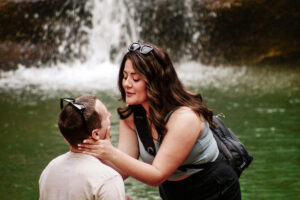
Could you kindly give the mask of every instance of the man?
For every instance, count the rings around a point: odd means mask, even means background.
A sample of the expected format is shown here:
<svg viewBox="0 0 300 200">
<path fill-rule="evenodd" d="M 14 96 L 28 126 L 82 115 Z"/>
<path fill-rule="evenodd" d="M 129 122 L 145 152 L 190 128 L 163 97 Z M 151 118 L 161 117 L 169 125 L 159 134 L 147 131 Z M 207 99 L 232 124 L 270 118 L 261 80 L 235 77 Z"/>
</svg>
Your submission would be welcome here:
<svg viewBox="0 0 300 200">
<path fill-rule="evenodd" d="M 99 160 L 92 156 L 80 153 L 70 151 L 53 159 L 44 170 L 41 175 L 39 182 L 40 196 L 40 200 L 81 200 L 85 199 L 118 200 L 125 200 L 125 195 L 124 182 L 120 175 L 112 168 L 104 164 Z M 107 110 L 103 103 L 94 95 L 85 95 L 75 99 L 65 98 L 60 100 L 61 111 L 59 115 L 58 124 L 60 131 L 69 144 L 71 148 L 77 148 L 77 145 L 87 138 L 91 138 L 95 140 L 105 139 L 109 132 L 111 115 Z"/>
</svg>

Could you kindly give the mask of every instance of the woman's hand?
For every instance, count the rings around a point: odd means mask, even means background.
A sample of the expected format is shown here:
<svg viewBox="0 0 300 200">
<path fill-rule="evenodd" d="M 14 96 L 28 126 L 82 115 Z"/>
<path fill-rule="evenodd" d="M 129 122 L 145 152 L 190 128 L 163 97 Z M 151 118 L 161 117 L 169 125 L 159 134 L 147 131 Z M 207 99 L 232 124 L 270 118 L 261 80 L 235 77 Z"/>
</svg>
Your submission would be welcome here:
<svg viewBox="0 0 300 200">
<path fill-rule="evenodd" d="M 110 132 L 110 128 L 107 128 L 106 135 L 105 133 L 105 138 L 103 139 L 98 140 L 98 141 L 91 138 L 89 139 L 85 139 L 82 144 L 78 144 L 78 150 L 85 154 L 88 154 L 96 157 L 103 160 L 108 160 L 114 155 L 113 153 L 115 149 L 110 140 L 110 136 L 111 136 Z"/>
</svg>

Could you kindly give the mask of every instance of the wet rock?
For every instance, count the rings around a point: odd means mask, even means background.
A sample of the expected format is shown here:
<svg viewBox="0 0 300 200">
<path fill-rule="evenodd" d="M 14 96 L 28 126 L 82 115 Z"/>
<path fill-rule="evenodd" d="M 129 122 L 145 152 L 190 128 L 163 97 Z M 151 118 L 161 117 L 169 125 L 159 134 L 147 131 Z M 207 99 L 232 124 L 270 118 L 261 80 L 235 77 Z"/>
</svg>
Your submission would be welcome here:
<svg viewBox="0 0 300 200">
<path fill-rule="evenodd" d="M 299 55 L 300 51 L 300 2 L 291 0 L 280 1 L 266 0 L 200 0 L 178 1 L 158 0 L 149 2 L 139 1 L 135 0 L 133 6 L 136 10 L 134 14 L 142 40 L 147 41 L 152 41 L 166 48 L 171 54 L 174 60 L 189 59 L 197 60 L 207 64 L 220 65 L 218 64 L 233 65 L 250 65 L 262 63 L 270 63 L 274 64 L 289 63 L 300 63 Z"/>
<path fill-rule="evenodd" d="M 46 63 L 54 63 L 58 61 L 63 61 L 80 55 L 80 47 L 82 43 L 86 42 L 85 33 L 81 28 L 83 25 L 87 26 L 91 26 L 90 20 L 91 16 L 85 9 L 85 1 L 65 0 L 6 0 L 1 0 L 0 5 L 0 69 L 11 69 L 16 68 L 19 63 L 26 66 L 38 65 Z M 58 48 L 65 44 L 63 50 Z"/>
<path fill-rule="evenodd" d="M 227 64 L 244 65 L 265 63 L 278 64 L 300 63 L 299 55 L 300 53 L 300 2 L 289 0 L 282 1 L 262 0 L 251 1 L 251 0 L 230 1 L 232 6 L 213 9 L 217 16 L 214 21 L 214 29 L 211 33 L 210 47 L 217 50 L 217 55 L 223 59 L 223 63 Z"/>
</svg>

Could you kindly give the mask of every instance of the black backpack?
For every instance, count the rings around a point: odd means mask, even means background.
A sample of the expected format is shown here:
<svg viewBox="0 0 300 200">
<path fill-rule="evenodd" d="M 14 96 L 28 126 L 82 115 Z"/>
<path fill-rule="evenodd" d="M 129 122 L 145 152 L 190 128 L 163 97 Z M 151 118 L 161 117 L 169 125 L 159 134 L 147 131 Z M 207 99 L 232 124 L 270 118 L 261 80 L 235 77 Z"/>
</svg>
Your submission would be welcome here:
<svg viewBox="0 0 300 200">
<path fill-rule="evenodd" d="M 218 115 L 213 117 L 213 121 L 218 125 L 218 128 L 215 128 L 211 127 L 210 129 L 212 130 L 220 152 L 222 153 L 226 160 L 233 168 L 236 172 L 239 177 L 243 171 L 247 168 L 252 161 L 253 157 L 246 148 L 245 146 L 229 128 L 228 129 L 222 120 L 221 120 L 219 116 L 223 116 L 225 117 L 226 116 L 222 113 Z"/>
<path fill-rule="evenodd" d="M 220 152 L 222 153 L 224 161 L 228 162 L 233 168 L 239 177 L 243 171 L 247 168 L 252 161 L 253 157 L 248 151 L 244 145 L 235 135 L 224 123 L 220 118 L 220 116 L 224 116 L 224 114 L 218 114 L 217 116 L 213 116 L 213 120 L 218 126 L 217 128 L 211 127 L 210 128 L 212 131 Z M 156 155 L 154 144 L 150 132 L 146 117 L 146 113 L 142 106 L 135 106 L 134 111 L 134 120 L 137 132 L 142 143 L 146 151 L 150 154 L 154 156 Z M 207 164 L 191 165 L 183 165 L 178 168 L 179 170 L 184 171 L 190 168 L 197 169 L 209 167 L 211 163 L 205 163 Z M 166 122 L 173 111 L 170 111 L 165 118 Z"/>
</svg>

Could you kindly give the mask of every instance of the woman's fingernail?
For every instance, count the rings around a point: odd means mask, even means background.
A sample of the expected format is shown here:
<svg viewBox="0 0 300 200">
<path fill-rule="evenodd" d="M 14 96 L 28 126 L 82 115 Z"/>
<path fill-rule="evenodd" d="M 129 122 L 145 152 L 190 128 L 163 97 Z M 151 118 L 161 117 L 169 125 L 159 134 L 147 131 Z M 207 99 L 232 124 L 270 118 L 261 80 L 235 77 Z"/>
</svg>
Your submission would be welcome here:
<svg viewBox="0 0 300 200">
<path fill-rule="evenodd" d="M 78 147 L 81 147 L 81 144 L 78 144 Z"/>
<path fill-rule="evenodd" d="M 81 147 L 78 147 L 78 150 L 81 150 Z"/>
<path fill-rule="evenodd" d="M 84 140 L 83 139 L 83 143 L 86 143 L 88 141 Z"/>
</svg>

